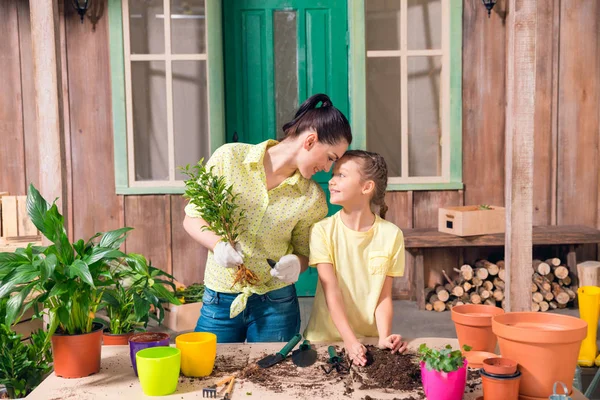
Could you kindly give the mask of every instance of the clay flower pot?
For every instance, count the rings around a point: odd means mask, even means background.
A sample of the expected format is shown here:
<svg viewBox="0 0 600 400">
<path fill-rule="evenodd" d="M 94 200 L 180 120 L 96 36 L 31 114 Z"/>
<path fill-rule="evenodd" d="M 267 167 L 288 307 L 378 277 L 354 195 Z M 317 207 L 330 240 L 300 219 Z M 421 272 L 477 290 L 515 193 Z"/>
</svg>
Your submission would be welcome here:
<svg viewBox="0 0 600 400">
<path fill-rule="evenodd" d="M 123 345 L 127 346 L 129 338 L 135 333 L 131 332 L 124 334 L 113 334 L 105 330 L 102 337 L 103 345 Z"/>
<path fill-rule="evenodd" d="M 504 313 L 504 309 L 494 306 L 467 304 L 465 305 L 456 306 L 451 309 L 451 317 L 454 322 L 460 347 L 462 349 L 464 344 L 470 346 L 472 351 L 482 351 L 494 353 L 497 341 L 496 335 L 492 332 L 492 317 Z"/>
<path fill-rule="evenodd" d="M 581 319 L 557 314 L 529 312 L 515 312 L 494 316 L 492 323 L 493 332 L 497 335 L 502 356 L 517 362 L 522 376 L 519 392 L 522 398 L 547 399 L 552 394 L 554 382 L 561 381 L 567 383 L 570 392 L 577 363 L 578 355 L 581 343 L 587 333 L 587 323 Z"/>
<path fill-rule="evenodd" d="M 519 389 L 521 377 L 521 372 L 517 371 L 510 375 L 497 375 L 489 374 L 483 370 L 480 370 L 480 374 L 482 378 L 483 392 L 483 400 L 518 400 L 519 396 Z"/>
<path fill-rule="evenodd" d="M 94 323 L 92 332 L 78 335 L 54 334 L 51 339 L 54 362 L 54 370 L 56 375 L 65 378 L 79 378 L 88 376 L 98 372 L 100 368 L 102 336 L 103 325 Z"/>
<path fill-rule="evenodd" d="M 483 368 L 486 373 L 496 375 L 514 375 L 517 371 L 517 363 L 511 359 L 499 357 L 494 357 L 483 360 Z"/>
</svg>

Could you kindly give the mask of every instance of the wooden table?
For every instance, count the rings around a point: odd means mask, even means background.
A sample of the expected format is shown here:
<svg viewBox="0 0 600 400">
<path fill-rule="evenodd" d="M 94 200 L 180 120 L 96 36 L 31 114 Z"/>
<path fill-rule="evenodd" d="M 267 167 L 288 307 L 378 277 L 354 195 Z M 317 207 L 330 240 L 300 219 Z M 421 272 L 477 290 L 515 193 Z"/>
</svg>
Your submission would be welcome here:
<svg viewBox="0 0 600 400">
<path fill-rule="evenodd" d="M 406 249 L 415 257 L 416 287 L 416 296 L 419 309 L 425 309 L 425 297 L 424 266 L 423 249 L 446 248 L 505 246 L 505 233 L 462 237 L 441 232 L 434 228 L 429 229 L 409 229 L 403 230 Z M 577 225 L 564 225 L 560 226 L 533 226 L 532 241 L 533 245 L 568 245 L 567 264 L 572 275 L 577 276 L 576 248 L 583 244 L 595 244 L 600 243 L 600 230 L 585 226 Z"/>
<path fill-rule="evenodd" d="M 138 380 L 132 370 L 127 346 L 105 346 L 102 350 L 102 368 L 98 374 L 79 379 L 61 379 L 52 374 L 26 398 L 31 399 L 48 400 L 71 399 L 83 400 L 92 399 L 123 399 L 132 400 L 150 398 L 143 394 Z M 344 382 L 333 378 L 325 387 L 316 392 L 308 388 L 283 388 L 280 394 L 248 381 L 240 380 L 235 384 L 232 398 L 238 400 L 242 399 L 249 400 L 314 399 L 325 398 L 333 400 L 363 399 L 367 394 L 378 399 L 408 398 L 411 393 L 397 391 L 386 393 L 382 390 L 358 390 L 358 384 L 354 383 L 355 391 L 348 395 L 344 394 Z M 271 354 L 281 349 L 282 343 L 258 343 L 254 344 L 218 344 L 217 356 L 233 357 L 232 363 L 243 366 L 262 357 L 265 353 Z M 162 398 L 166 399 L 202 399 L 202 388 L 215 383 L 219 378 L 212 376 L 199 380 L 192 381 L 187 378 L 181 378 L 177 390 L 174 394 Z M 449 344 L 458 349 L 458 339 L 438 338 L 420 338 L 409 340 L 409 348 L 416 349 L 422 342 L 432 347 L 440 347 Z M 466 392 L 463 400 L 473 400 L 482 395 L 480 384 L 472 393 Z M 299 377 L 305 377 L 307 387 L 314 387 L 316 379 L 307 372 Z M 320 360 L 326 359 L 326 345 L 316 345 Z M 585 400 L 582 394 L 574 390 L 573 400 Z M 369 339 L 364 342 L 372 345 L 375 340 Z M 314 366 L 308 368 L 319 368 Z"/>
</svg>

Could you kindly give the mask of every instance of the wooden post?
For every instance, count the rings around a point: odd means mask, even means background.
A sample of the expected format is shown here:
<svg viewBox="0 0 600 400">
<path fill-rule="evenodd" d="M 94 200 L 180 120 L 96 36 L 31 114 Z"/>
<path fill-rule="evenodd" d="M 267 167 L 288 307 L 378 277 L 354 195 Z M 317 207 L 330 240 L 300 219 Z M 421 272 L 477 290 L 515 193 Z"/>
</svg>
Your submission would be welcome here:
<svg viewBox="0 0 600 400">
<path fill-rule="evenodd" d="M 416 276 L 415 289 L 417 304 L 419 310 L 425 310 L 425 293 L 424 270 L 424 258 L 422 249 L 416 249 L 413 251 L 411 251 L 415 259 L 415 272 Z"/>
<path fill-rule="evenodd" d="M 537 0 L 508 0 L 507 28 L 506 97 L 506 178 L 505 186 L 506 220 L 505 251 L 505 264 L 507 276 L 506 289 L 506 311 L 530 311 L 532 306 L 531 279 L 532 239 L 533 152 L 534 132 L 536 54 L 536 20 Z"/>
<path fill-rule="evenodd" d="M 58 0 L 38 0 L 30 9 L 31 33 L 33 61 L 34 67 L 33 79 L 35 88 L 36 119 L 36 127 L 39 152 L 39 189 L 42 195 L 49 201 L 59 198 L 57 205 L 63 216 L 68 216 L 65 211 L 67 200 L 66 171 L 62 149 L 63 137 L 63 130 L 60 64 L 59 52 L 60 40 L 58 29 Z"/>
</svg>

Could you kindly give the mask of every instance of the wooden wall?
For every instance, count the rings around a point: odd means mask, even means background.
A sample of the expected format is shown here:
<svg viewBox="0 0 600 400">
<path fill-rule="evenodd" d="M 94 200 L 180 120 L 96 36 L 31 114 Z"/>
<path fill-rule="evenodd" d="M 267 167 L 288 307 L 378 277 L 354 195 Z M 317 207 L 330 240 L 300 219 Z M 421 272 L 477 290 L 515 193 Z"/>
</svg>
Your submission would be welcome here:
<svg viewBox="0 0 600 400">
<path fill-rule="evenodd" d="M 156 266 L 171 272 L 186 284 L 201 280 L 206 251 L 189 239 L 182 227 L 184 201 L 180 196 L 162 195 L 136 196 L 116 196 L 114 180 L 108 29 L 105 0 L 97 2 L 92 14 L 94 25 L 88 20 L 82 25 L 67 0 L 61 14 L 61 54 L 63 61 L 63 96 L 66 102 L 66 139 L 65 152 L 68 171 L 71 235 L 78 238 L 127 225 L 135 228 L 126 244 L 126 251 L 144 253 Z M 600 2 L 585 0 L 538 0 L 537 62 L 534 183 L 534 224 L 582 224 L 600 227 Z M 436 227 L 438 206 L 466 204 L 504 204 L 505 38 L 506 0 L 499 0 L 489 20 L 480 0 L 464 0 L 463 27 L 463 181 L 466 187 L 461 191 L 392 192 L 388 194 L 389 218 L 403 228 Z M 28 3 L 20 0 L 0 1 L 0 76 L 3 89 L 0 93 L 0 190 L 23 195 L 29 182 L 37 183 L 38 169 L 35 126 L 34 89 L 30 78 L 32 69 Z M 441 281 L 441 271 L 486 254 L 480 250 L 458 251 L 439 250 L 426 252 L 426 282 Z M 395 282 L 396 297 L 410 297 L 414 290 L 410 283 L 414 274 L 414 265 L 409 255 L 407 274 Z M 580 249 L 580 257 L 597 260 L 598 250 L 594 245 Z"/>
</svg>

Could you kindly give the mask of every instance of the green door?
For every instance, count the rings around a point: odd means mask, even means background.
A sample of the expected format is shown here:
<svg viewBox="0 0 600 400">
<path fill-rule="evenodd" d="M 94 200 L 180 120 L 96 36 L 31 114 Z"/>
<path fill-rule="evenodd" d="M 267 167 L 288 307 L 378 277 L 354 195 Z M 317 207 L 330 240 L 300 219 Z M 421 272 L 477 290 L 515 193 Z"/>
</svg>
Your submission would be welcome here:
<svg viewBox="0 0 600 400">
<path fill-rule="evenodd" d="M 348 69 L 347 0 L 223 0 L 226 108 L 226 133 L 228 142 L 258 143 L 268 139 L 280 139 L 283 134 L 281 126 L 290 120 L 301 102 L 313 94 L 324 93 L 329 95 L 334 105 L 349 118 Z M 302 296 L 314 296 L 317 279 L 316 269 L 311 269 L 302 275 L 297 285 L 298 294 Z M 329 174 L 319 172 L 314 179 L 326 190 Z M 330 213 L 335 211 L 330 205 Z"/>
</svg>

